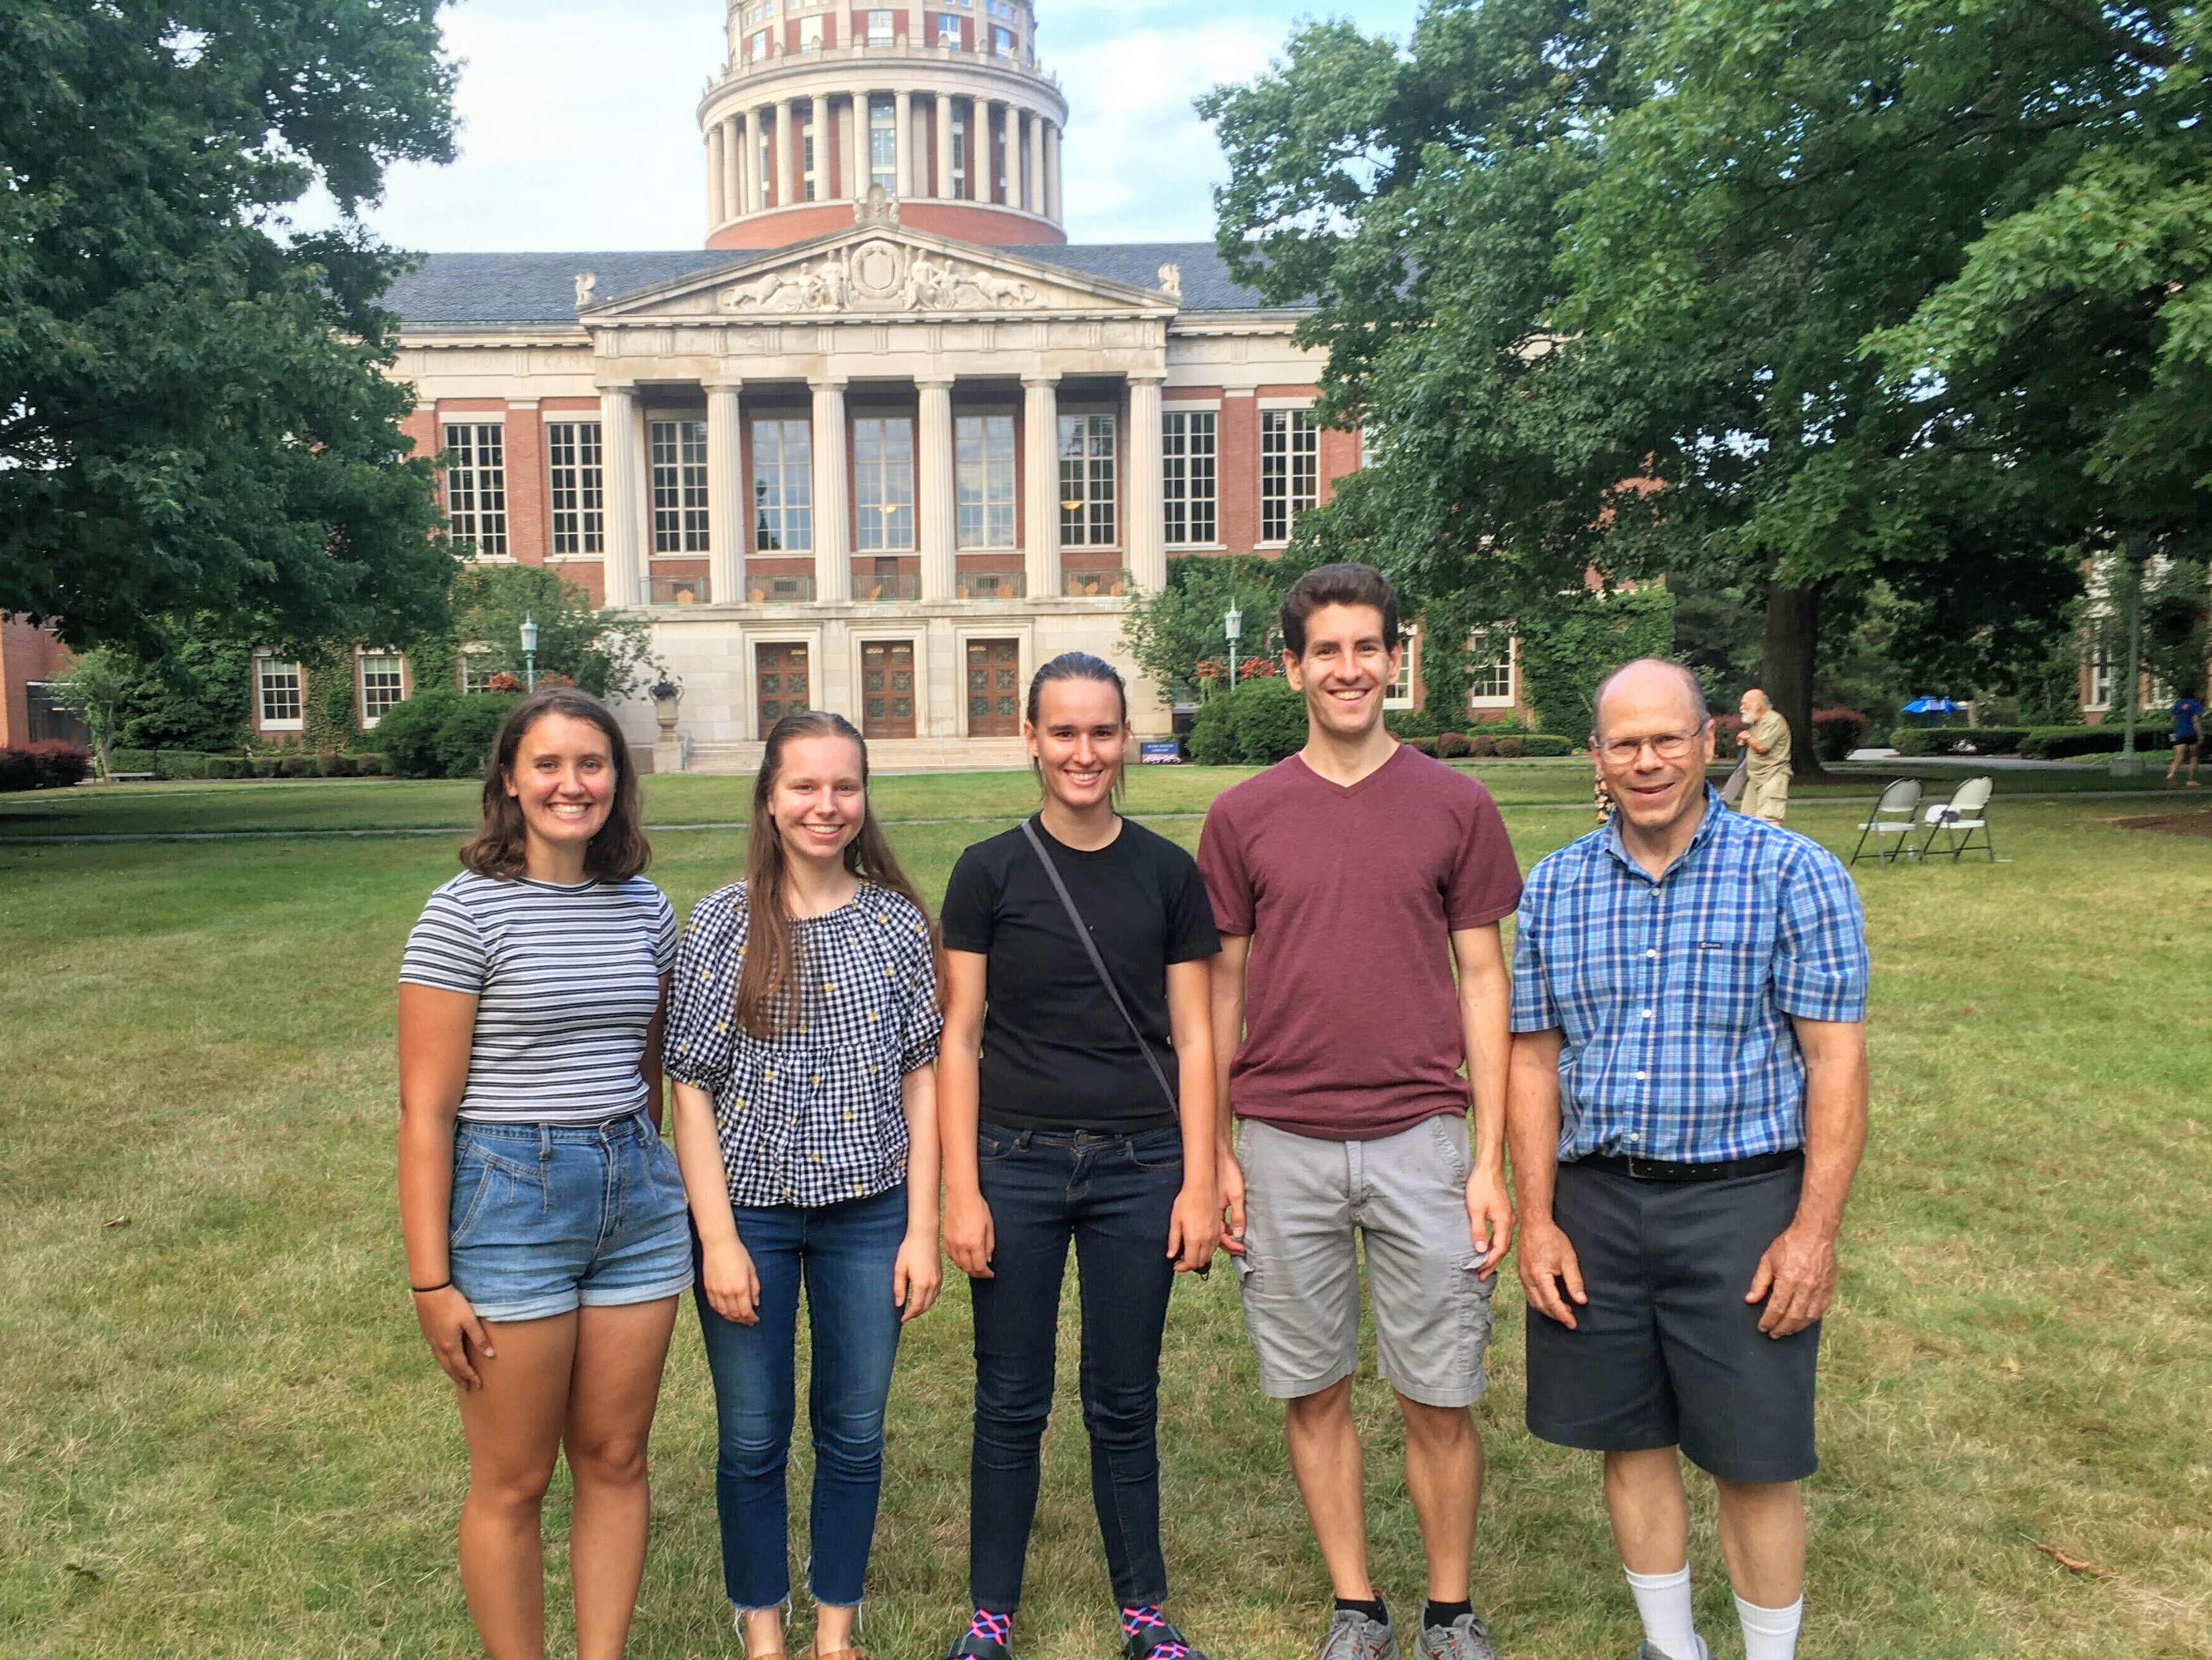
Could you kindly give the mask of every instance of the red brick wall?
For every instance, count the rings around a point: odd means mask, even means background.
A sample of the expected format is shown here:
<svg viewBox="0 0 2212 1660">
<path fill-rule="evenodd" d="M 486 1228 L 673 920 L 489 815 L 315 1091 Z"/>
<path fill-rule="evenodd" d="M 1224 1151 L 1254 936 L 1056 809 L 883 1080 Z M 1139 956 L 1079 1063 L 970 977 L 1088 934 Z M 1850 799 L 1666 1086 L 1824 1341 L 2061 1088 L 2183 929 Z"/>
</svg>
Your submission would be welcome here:
<svg viewBox="0 0 2212 1660">
<path fill-rule="evenodd" d="M 1232 554 L 1252 552 L 1259 531 L 1259 420 L 1255 398 L 1230 395 L 1223 398 L 1217 430 L 1218 538 Z"/>
<path fill-rule="evenodd" d="M 984 203 L 908 202 L 900 204 L 901 222 L 908 228 L 985 246 L 1063 245 L 1067 236 L 1058 226 Z M 757 250 L 785 246 L 850 228 L 854 222 L 854 206 L 848 200 L 810 203 L 761 215 L 720 228 L 705 245 L 711 250 Z"/>
<path fill-rule="evenodd" d="M 505 448 L 509 555 L 519 562 L 543 566 L 550 550 L 548 459 L 538 406 L 509 407 L 507 413 Z"/>
<path fill-rule="evenodd" d="M 27 685 L 60 678 L 68 672 L 73 662 L 72 655 L 53 634 L 18 617 L 0 617 L 0 747 L 18 746 L 29 741 Z"/>
</svg>

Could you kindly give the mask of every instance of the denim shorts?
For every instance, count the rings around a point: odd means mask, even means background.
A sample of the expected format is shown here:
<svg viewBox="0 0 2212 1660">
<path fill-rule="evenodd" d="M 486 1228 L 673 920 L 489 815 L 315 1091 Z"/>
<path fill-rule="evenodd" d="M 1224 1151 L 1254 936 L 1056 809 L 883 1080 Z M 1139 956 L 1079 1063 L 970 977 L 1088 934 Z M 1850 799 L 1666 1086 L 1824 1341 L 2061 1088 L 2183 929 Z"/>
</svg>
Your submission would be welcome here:
<svg viewBox="0 0 2212 1660">
<path fill-rule="evenodd" d="M 677 1296 L 690 1287 L 693 1277 L 684 1190 L 675 1157 L 642 1113 L 594 1127 L 462 1122 L 457 1130 L 449 1226 L 450 1275 L 480 1318 L 499 1322 L 533 1320 L 567 1314 L 580 1307 L 632 1304 Z"/>
</svg>

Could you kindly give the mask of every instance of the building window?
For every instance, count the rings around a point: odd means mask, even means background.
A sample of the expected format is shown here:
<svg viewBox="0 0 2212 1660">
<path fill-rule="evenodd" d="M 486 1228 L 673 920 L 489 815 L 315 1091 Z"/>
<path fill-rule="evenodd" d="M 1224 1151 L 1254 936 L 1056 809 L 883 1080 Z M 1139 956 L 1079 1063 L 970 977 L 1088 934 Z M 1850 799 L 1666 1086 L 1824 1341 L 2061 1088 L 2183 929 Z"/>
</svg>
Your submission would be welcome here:
<svg viewBox="0 0 2212 1660">
<path fill-rule="evenodd" d="M 941 49 L 957 50 L 962 46 L 963 31 L 961 20 L 956 16 L 940 15 L 938 19 L 938 45 Z"/>
<path fill-rule="evenodd" d="M 471 544 L 478 556 L 505 556 L 508 551 L 504 481 L 503 428 L 496 423 L 453 424 L 446 427 L 447 514 L 453 540 Z"/>
<path fill-rule="evenodd" d="M 749 46 L 749 56 L 756 61 L 766 58 L 769 55 L 769 35 L 766 30 L 755 32 L 750 37 Z"/>
<path fill-rule="evenodd" d="M 672 420 L 649 423 L 653 507 L 653 551 L 657 554 L 704 553 L 708 548 L 708 465 L 706 426 L 704 421 Z"/>
<path fill-rule="evenodd" d="M 854 459 L 856 515 L 855 550 L 863 552 L 911 550 L 915 546 L 912 420 L 902 417 L 860 417 L 854 423 Z"/>
<path fill-rule="evenodd" d="M 604 552 L 604 475 L 601 426 L 598 422 L 550 423 L 548 435 L 553 552 L 557 555 L 593 555 Z"/>
<path fill-rule="evenodd" d="M 1063 416 L 1060 420 L 1060 538 L 1062 546 L 1112 546 L 1118 540 L 1115 511 L 1115 419 L 1111 414 Z"/>
<path fill-rule="evenodd" d="M 969 130 L 968 122 L 973 119 L 972 112 L 967 119 L 956 119 L 951 131 L 951 192 L 954 198 L 966 199 L 969 171 Z"/>
<path fill-rule="evenodd" d="M 867 18 L 867 44 L 872 46 L 886 46 L 894 43 L 894 12 L 889 9 L 871 9 Z"/>
<path fill-rule="evenodd" d="M 2104 644 L 2095 646 L 2090 660 L 2089 675 L 2089 696 L 2087 707 L 2094 709 L 2106 709 L 2111 708 L 2115 676 L 2109 650 Z"/>
<path fill-rule="evenodd" d="M 1015 424 L 1012 416 L 960 417 L 956 423 L 956 458 L 957 508 L 957 547 L 963 550 L 1006 549 L 1015 546 L 1016 493 Z"/>
<path fill-rule="evenodd" d="M 1386 708 L 1411 709 L 1413 706 L 1413 677 L 1418 629 L 1407 628 L 1401 635 L 1400 663 L 1396 677 L 1387 689 L 1384 701 Z"/>
<path fill-rule="evenodd" d="M 820 16 L 802 18 L 799 23 L 801 50 L 819 50 L 824 44 L 824 33 L 825 19 Z"/>
<path fill-rule="evenodd" d="M 297 662 L 264 658 L 257 660 L 258 692 L 260 722 L 264 728 L 298 729 L 302 724 L 301 669 Z"/>
<path fill-rule="evenodd" d="M 1173 545 L 1208 544 L 1218 540 L 1217 498 L 1218 420 L 1215 411 L 1167 412 L 1163 418 L 1164 485 L 1165 541 Z"/>
<path fill-rule="evenodd" d="M 1010 58 L 1015 56 L 1015 36 L 1012 31 L 1004 27 L 994 27 L 993 32 L 993 46 L 994 56 Z"/>
<path fill-rule="evenodd" d="M 462 689 L 465 693 L 473 694 L 489 691 L 490 678 L 500 672 L 498 657 L 490 645 L 482 642 L 471 642 L 463 648 L 461 660 Z"/>
<path fill-rule="evenodd" d="M 804 201 L 817 200 L 817 148 L 812 115 L 809 113 L 801 117 L 799 123 L 799 155 L 801 172 L 800 199 Z"/>
<path fill-rule="evenodd" d="M 1470 709 L 1507 708 L 1512 706 L 1515 639 L 1510 624 L 1502 623 L 1471 631 L 1468 642 L 1468 702 Z"/>
<path fill-rule="evenodd" d="M 1288 541 L 1297 515 L 1316 505 L 1318 477 L 1318 429 L 1310 410 L 1279 410 L 1261 411 L 1261 541 L 1277 543 Z"/>
<path fill-rule="evenodd" d="M 872 185 L 881 187 L 886 193 L 895 193 L 896 185 L 896 101 L 890 96 L 872 96 L 869 101 L 869 153 Z"/>
<path fill-rule="evenodd" d="M 386 713 L 403 700 L 403 659 L 392 653 L 362 653 L 359 658 L 360 697 L 362 726 L 372 727 Z"/>
<path fill-rule="evenodd" d="M 812 545 L 811 430 L 805 420 L 756 419 L 752 423 L 756 530 L 754 552 L 760 554 L 811 551 Z"/>
</svg>

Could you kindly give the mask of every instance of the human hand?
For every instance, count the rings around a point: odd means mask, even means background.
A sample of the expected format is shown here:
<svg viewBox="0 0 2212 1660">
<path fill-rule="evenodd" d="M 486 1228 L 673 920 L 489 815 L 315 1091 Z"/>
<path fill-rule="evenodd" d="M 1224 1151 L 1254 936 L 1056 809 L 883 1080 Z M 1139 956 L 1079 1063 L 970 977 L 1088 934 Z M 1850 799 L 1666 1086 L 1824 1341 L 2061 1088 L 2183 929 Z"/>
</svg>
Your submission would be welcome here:
<svg viewBox="0 0 2212 1660">
<path fill-rule="evenodd" d="M 1220 1248 L 1238 1257 L 1246 1254 L 1246 1186 L 1240 1163 L 1233 1149 L 1221 1148 L 1217 1161 L 1217 1183 L 1225 1222 L 1220 1240 Z"/>
<path fill-rule="evenodd" d="M 1166 1255 L 1176 1262 L 1176 1273 L 1198 1273 L 1210 1265 L 1221 1237 L 1220 1206 L 1210 1186 L 1187 1182 L 1180 1191 L 1172 1212 Z"/>
<path fill-rule="evenodd" d="M 1469 1176 L 1464 1196 L 1470 1222 L 1471 1240 L 1475 1249 L 1484 1253 L 1476 1271 L 1486 1279 L 1494 1274 L 1510 1249 L 1516 1221 L 1502 1171 L 1477 1170 Z"/>
<path fill-rule="evenodd" d="M 941 1256 L 935 1226 L 926 1229 L 909 1228 L 894 1262 L 893 1302 L 902 1308 L 902 1324 L 909 1323 L 927 1311 L 936 1302 L 942 1285 Z"/>
<path fill-rule="evenodd" d="M 1516 1269 L 1529 1305 L 1571 1330 L 1577 1329 L 1572 1306 L 1586 1305 L 1588 1299 L 1575 1250 L 1562 1230 L 1549 1219 L 1528 1221 L 1523 1225 Z"/>
<path fill-rule="evenodd" d="M 1832 1303 L 1838 1278 L 1838 1259 L 1833 1238 L 1819 1229 L 1794 1225 L 1778 1237 L 1759 1261 L 1745 1303 L 1768 1302 L 1757 1328 L 1764 1334 L 1778 1339 L 1796 1335 L 1820 1319 Z"/>
<path fill-rule="evenodd" d="M 945 1195 L 944 1232 L 945 1248 L 956 1267 L 972 1279 L 993 1279 L 990 1260 L 995 1249 L 994 1224 L 988 1204 L 976 1189 L 959 1190 L 949 1186 Z"/>
<path fill-rule="evenodd" d="M 471 1359 L 471 1352 L 483 1359 L 495 1358 L 495 1349 L 466 1298 L 449 1284 L 433 1292 L 416 1294 L 414 1300 L 418 1323 L 439 1365 L 463 1390 L 473 1390 L 482 1387 L 481 1377 Z"/>
<path fill-rule="evenodd" d="M 700 1283 L 710 1307 L 724 1319 L 743 1325 L 758 1324 L 759 1282 L 753 1261 L 740 1243 L 734 1239 L 702 1247 Z"/>
</svg>

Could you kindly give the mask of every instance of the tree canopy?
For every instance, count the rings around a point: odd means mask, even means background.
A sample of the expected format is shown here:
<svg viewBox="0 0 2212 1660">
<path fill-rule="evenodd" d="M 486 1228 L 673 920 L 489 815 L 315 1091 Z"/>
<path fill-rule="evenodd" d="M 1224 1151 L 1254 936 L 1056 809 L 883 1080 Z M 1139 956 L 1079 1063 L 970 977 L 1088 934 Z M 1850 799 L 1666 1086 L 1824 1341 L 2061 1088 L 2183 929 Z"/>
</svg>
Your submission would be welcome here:
<svg viewBox="0 0 2212 1660">
<path fill-rule="evenodd" d="M 374 301 L 404 263 L 356 222 L 394 162 L 451 159 L 453 65 L 440 52 L 436 0 L 118 0 L 97 6 L 0 1 L 0 610 L 56 620 L 70 642 L 156 646 L 162 616 L 196 613 L 276 641 L 358 636 L 403 642 L 441 623 L 453 555 L 434 536 L 428 458 L 405 461 L 398 425 L 412 392 L 387 378 L 393 320 Z M 343 216 L 335 232 L 291 235 L 283 210 L 319 182 Z"/>
</svg>

